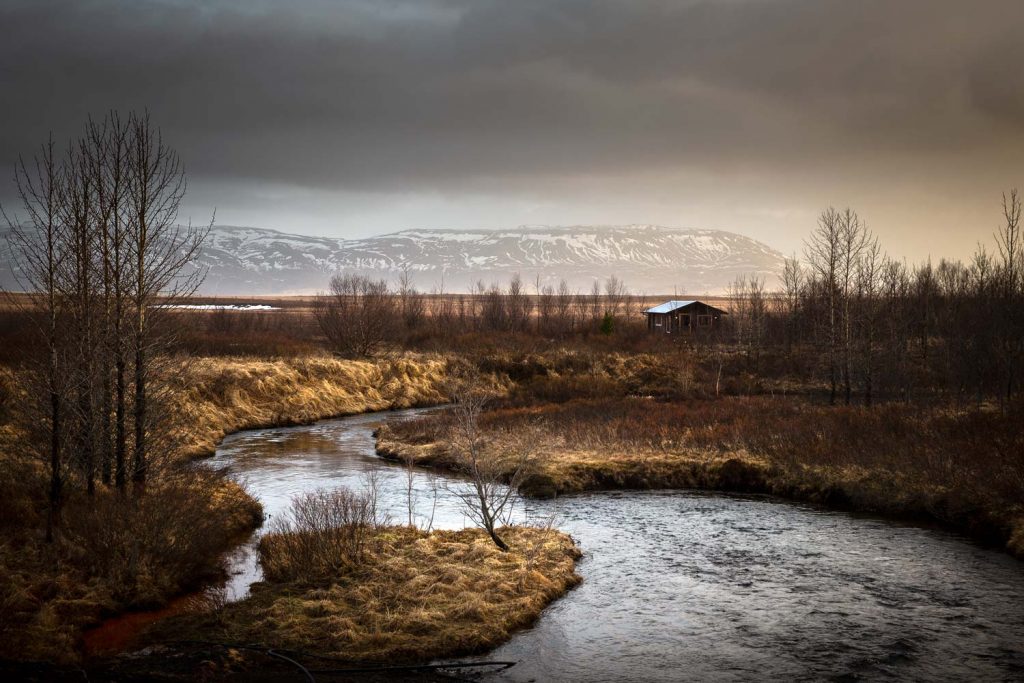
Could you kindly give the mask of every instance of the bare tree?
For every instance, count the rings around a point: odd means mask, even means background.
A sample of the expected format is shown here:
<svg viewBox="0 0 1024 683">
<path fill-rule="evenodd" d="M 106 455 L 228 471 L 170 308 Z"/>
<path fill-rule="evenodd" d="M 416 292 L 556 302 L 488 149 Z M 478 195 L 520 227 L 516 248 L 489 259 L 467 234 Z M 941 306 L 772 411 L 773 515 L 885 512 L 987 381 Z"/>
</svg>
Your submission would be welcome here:
<svg viewBox="0 0 1024 683">
<path fill-rule="evenodd" d="M 1002 209 L 1004 224 L 996 234 L 996 244 L 1001 261 L 1002 279 L 1001 301 L 1003 310 L 999 349 L 1004 364 L 1003 377 L 1005 400 L 1010 400 L 1014 394 L 1016 375 L 1024 358 L 1024 286 L 1024 237 L 1021 232 L 1022 203 L 1018 191 L 1014 189 L 1002 196 Z"/>
<path fill-rule="evenodd" d="M 783 303 L 787 322 L 786 331 L 786 340 L 787 348 L 791 350 L 797 332 L 794 328 L 797 324 L 797 320 L 801 294 L 804 286 L 805 276 L 800 262 L 794 253 L 793 257 L 785 259 L 782 279 L 783 287 Z"/>
<path fill-rule="evenodd" d="M 128 327 L 128 295 L 131 289 L 130 277 L 132 273 L 127 242 L 128 168 L 128 138 L 131 130 L 116 112 L 112 112 L 105 120 L 101 133 L 93 130 L 94 147 L 98 145 L 105 149 L 99 160 L 98 173 L 106 187 L 105 215 L 103 215 L 105 289 L 109 297 L 107 304 L 107 351 L 113 364 L 113 385 L 112 394 L 114 427 L 112 452 L 107 456 L 113 458 L 113 483 L 123 492 L 127 479 L 128 361 L 125 334 Z"/>
<path fill-rule="evenodd" d="M 425 304 L 422 296 L 413 284 L 409 264 L 403 262 L 399 282 L 399 295 L 401 315 L 405 327 L 409 332 L 419 328 L 425 315 Z"/>
<path fill-rule="evenodd" d="M 11 230 L 11 246 L 18 256 L 26 290 L 34 293 L 33 305 L 40 307 L 40 334 L 47 352 L 40 372 L 36 373 L 47 398 L 45 405 L 38 408 L 44 419 L 35 423 L 45 425 L 47 450 L 44 460 L 48 467 L 48 511 L 46 529 L 46 541 L 51 542 L 59 519 L 64 487 L 64 461 L 62 447 L 64 428 L 62 424 L 66 386 L 63 376 L 66 364 L 63 357 L 61 324 L 65 306 L 59 288 L 59 265 L 64 257 L 64 238 L 61 221 L 62 171 L 55 157 L 55 146 L 51 136 L 29 166 L 20 157 L 16 167 L 15 180 L 19 197 L 28 217 L 28 226 L 23 226 L 4 210 L 3 215 Z"/>
<path fill-rule="evenodd" d="M 137 488 L 144 486 L 147 477 L 148 431 L 157 415 L 149 414 L 147 392 L 157 348 L 163 342 L 155 336 L 150 313 L 158 314 L 157 302 L 160 297 L 172 299 L 193 294 L 202 281 L 203 272 L 197 269 L 186 271 L 187 267 L 194 262 L 214 221 L 201 228 L 177 223 L 179 207 L 186 189 L 184 169 L 176 152 L 164 143 L 160 130 L 153 126 L 148 113 L 130 116 L 126 158 L 128 195 L 125 240 L 132 271 L 130 276 L 131 346 L 134 358 L 134 433 L 132 466 L 132 479 Z"/>
<path fill-rule="evenodd" d="M 537 323 L 536 328 L 539 334 L 549 334 L 552 330 L 554 326 L 555 296 L 554 288 L 548 283 L 540 287 L 538 278 L 537 307 Z"/>
<path fill-rule="evenodd" d="M 505 306 L 509 328 L 514 331 L 525 331 L 527 327 L 531 313 L 531 305 L 529 297 L 526 292 L 520 275 L 516 273 L 511 278 L 506 298 L 507 302 Z"/>
<path fill-rule="evenodd" d="M 1002 199 L 1002 211 L 1004 219 L 1004 223 L 995 236 L 997 248 L 1002 261 L 1005 274 L 1004 286 L 1008 291 L 1012 291 L 1018 287 L 1020 278 L 1024 276 L 1024 240 L 1021 233 L 1021 223 L 1022 205 L 1018 190 L 1012 189 L 1008 195 L 1004 193 Z"/>
<path fill-rule="evenodd" d="M 910 279 L 905 264 L 889 259 L 883 267 L 882 278 L 882 290 L 883 306 L 882 319 L 885 330 L 885 345 L 888 352 L 887 365 L 889 382 L 897 388 L 903 398 L 907 399 L 909 395 L 907 364 L 908 342 L 909 330 L 907 304 L 910 298 Z"/>
<path fill-rule="evenodd" d="M 566 280 L 562 279 L 559 284 L 555 302 L 555 316 L 557 319 L 559 329 L 565 334 L 570 333 L 574 325 L 573 321 L 572 312 L 573 295 Z"/>
<path fill-rule="evenodd" d="M 885 259 L 877 240 L 872 240 L 861 255 L 856 264 L 855 285 L 855 303 L 857 330 L 857 352 L 863 386 L 865 405 L 872 405 L 876 371 L 876 348 L 882 308 L 879 299 Z"/>
<path fill-rule="evenodd" d="M 484 329 L 495 331 L 507 329 L 509 317 L 508 308 L 500 287 L 497 283 L 492 283 L 491 287 L 485 291 L 481 299 L 481 316 L 480 325 Z"/>
<path fill-rule="evenodd" d="M 478 419 L 492 395 L 478 378 L 471 375 L 455 379 L 448 390 L 454 402 L 450 415 L 449 440 L 454 454 L 471 479 L 466 487 L 453 488 L 453 493 L 462 502 L 468 516 L 486 531 L 497 547 L 506 552 L 509 547 L 496 531 L 498 527 L 509 523 L 530 455 L 528 448 L 515 448 L 513 452 L 497 452 L 487 447 Z"/>
<path fill-rule="evenodd" d="M 602 309 L 601 287 L 599 281 L 595 279 L 593 282 L 589 299 L 590 305 L 590 317 L 592 326 L 602 319 L 604 311 Z"/>
<path fill-rule="evenodd" d="M 819 216 L 817 228 L 805 244 L 805 258 L 816 277 L 826 301 L 825 334 L 827 338 L 828 362 L 828 376 L 830 387 L 830 403 L 835 404 L 838 387 L 838 364 L 837 353 L 839 338 L 840 294 L 838 282 L 838 275 L 841 259 L 841 215 L 836 209 L 830 207 Z"/>
<path fill-rule="evenodd" d="M 854 324 L 852 306 L 857 268 L 865 252 L 874 247 L 877 251 L 877 242 L 856 212 L 848 208 L 840 216 L 840 239 L 839 282 L 842 329 L 841 337 L 842 361 L 842 374 L 844 389 L 844 401 L 848 406 L 851 402 L 852 387 L 851 380 L 851 367 L 854 345 Z"/>
<path fill-rule="evenodd" d="M 621 310 L 624 304 L 627 293 L 627 289 L 624 282 L 614 275 L 611 275 L 605 282 L 605 291 L 606 301 L 605 312 L 610 312 L 613 317 L 618 317 L 622 312 Z"/>
<path fill-rule="evenodd" d="M 738 347 L 743 350 L 749 362 L 756 361 L 766 333 L 767 313 L 767 304 L 763 278 L 740 276 L 728 289 L 732 308 L 729 319 L 734 331 Z"/>
</svg>

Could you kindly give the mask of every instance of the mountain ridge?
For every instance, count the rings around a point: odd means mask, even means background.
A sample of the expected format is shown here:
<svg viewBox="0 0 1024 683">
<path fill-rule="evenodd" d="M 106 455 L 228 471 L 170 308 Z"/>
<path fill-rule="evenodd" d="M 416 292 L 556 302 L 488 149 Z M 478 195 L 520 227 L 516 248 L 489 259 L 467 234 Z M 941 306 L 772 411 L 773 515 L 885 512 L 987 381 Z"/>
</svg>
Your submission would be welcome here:
<svg viewBox="0 0 1024 683">
<path fill-rule="evenodd" d="M 589 291 L 593 283 L 615 275 L 634 292 L 665 293 L 675 290 L 704 294 L 720 293 L 739 275 L 761 276 L 773 287 L 782 269 L 783 255 L 753 238 L 722 230 L 673 228 L 650 224 L 571 226 L 526 225 L 511 229 L 409 229 L 366 238 L 352 239 L 301 235 L 267 228 L 240 226 L 214 226 L 196 264 L 208 272 L 200 293 L 208 295 L 307 294 L 326 289 L 331 275 L 341 270 L 394 280 L 407 268 L 415 285 L 425 291 L 466 292 L 478 282 L 506 284 L 515 272 L 531 286 L 536 278 L 555 287 L 563 277 L 572 289 Z M 0 262 L 0 286 L 9 287 L 17 266 L 8 258 Z"/>
</svg>

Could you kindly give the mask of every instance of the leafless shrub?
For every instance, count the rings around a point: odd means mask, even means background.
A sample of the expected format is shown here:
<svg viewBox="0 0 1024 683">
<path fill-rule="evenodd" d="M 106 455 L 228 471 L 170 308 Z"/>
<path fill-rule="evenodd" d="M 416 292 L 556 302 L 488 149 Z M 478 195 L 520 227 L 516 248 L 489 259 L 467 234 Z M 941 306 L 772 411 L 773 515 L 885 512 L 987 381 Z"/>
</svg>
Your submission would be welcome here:
<svg viewBox="0 0 1024 683">
<path fill-rule="evenodd" d="M 313 581 L 342 574 L 362 564 L 375 530 L 387 522 L 377 508 L 375 485 L 371 484 L 366 492 L 358 492 L 345 488 L 321 489 L 306 493 L 294 499 L 287 514 L 274 522 L 269 533 L 260 542 L 260 553 L 265 575 L 270 581 Z"/>
<path fill-rule="evenodd" d="M 340 355 L 360 357 L 371 356 L 378 352 L 385 344 L 393 339 L 399 310 L 396 300 L 389 292 L 387 283 L 383 280 L 377 281 L 356 274 L 345 274 L 332 277 L 329 293 L 318 295 L 314 305 L 314 314 L 332 349 Z"/>
</svg>

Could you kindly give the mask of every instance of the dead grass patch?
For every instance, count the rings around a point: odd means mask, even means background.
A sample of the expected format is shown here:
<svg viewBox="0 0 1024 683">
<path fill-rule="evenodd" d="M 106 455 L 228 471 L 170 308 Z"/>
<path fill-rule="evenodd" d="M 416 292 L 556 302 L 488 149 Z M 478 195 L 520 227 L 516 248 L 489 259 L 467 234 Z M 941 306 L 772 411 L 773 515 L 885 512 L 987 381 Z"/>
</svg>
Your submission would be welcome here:
<svg viewBox="0 0 1024 683">
<path fill-rule="evenodd" d="M 8 521 L 0 546 L 0 658 L 61 662 L 75 662 L 82 630 L 117 612 L 161 605 L 174 596 L 221 575 L 220 555 L 239 535 L 259 524 L 261 506 L 234 483 L 211 476 L 155 483 L 141 500 L 123 499 L 113 492 L 101 490 L 91 502 L 78 495 L 66 502 L 62 532 L 52 545 L 40 542 L 34 508 L 17 526 Z"/>
<path fill-rule="evenodd" d="M 378 530 L 365 559 L 348 571 L 313 581 L 256 584 L 251 597 L 207 615 L 188 615 L 173 619 L 149 635 L 152 641 L 201 638 L 230 642 L 256 642 L 266 646 L 310 652 L 355 662 L 416 661 L 482 652 L 501 644 L 516 630 L 532 623 L 546 606 L 580 581 L 574 569 L 580 553 L 569 536 L 553 530 L 518 526 L 501 530 L 512 550 L 501 553 L 481 529 L 425 532 L 405 527 L 385 527 Z M 289 545 L 272 543 L 263 545 L 264 562 L 284 562 L 273 554 L 287 551 Z"/>
</svg>

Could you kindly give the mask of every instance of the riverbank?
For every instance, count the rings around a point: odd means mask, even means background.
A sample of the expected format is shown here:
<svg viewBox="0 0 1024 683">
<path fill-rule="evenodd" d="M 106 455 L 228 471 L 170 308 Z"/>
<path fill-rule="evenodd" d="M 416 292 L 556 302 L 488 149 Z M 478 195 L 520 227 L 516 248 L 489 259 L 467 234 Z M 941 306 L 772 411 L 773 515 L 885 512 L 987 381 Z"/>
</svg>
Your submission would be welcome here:
<svg viewBox="0 0 1024 683">
<path fill-rule="evenodd" d="M 10 368 L 0 368 L 0 585 L 0 659 L 31 660 L 68 663 L 80 660 L 82 632 L 109 617 L 132 610 L 160 608 L 176 596 L 216 580 L 222 572 L 220 556 L 262 521 L 261 507 L 243 488 L 223 477 L 187 466 L 189 460 L 211 455 L 225 435 L 250 428 L 303 424 L 330 417 L 443 402 L 444 360 L 408 355 L 373 361 L 348 361 L 322 356 L 272 360 L 218 357 L 173 361 L 166 367 L 170 380 L 164 404 L 173 415 L 169 446 L 153 457 L 152 479 L 140 506 L 100 485 L 95 499 L 77 491 L 68 491 L 63 524 L 54 543 L 43 542 L 46 480 L 42 464 L 24 445 L 29 437 L 16 411 L 27 391 Z"/>
<path fill-rule="evenodd" d="M 761 493 L 843 509 L 937 522 L 1024 558 L 1024 438 L 1019 427 L 1024 416 L 993 411 L 956 411 L 895 405 L 872 409 L 818 406 L 801 399 L 733 398 L 717 400 L 700 399 L 666 402 L 634 398 L 576 401 L 520 407 L 497 407 L 480 418 L 488 449 L 521 448 L 523 430 L 534 430 L 532 465 L 522 487 L 524 494 L 541 497 L 596 490 L 685 488 L 740 493 Z M 446 446 L 445 416 L 436 415 L 380 429 L 376 450 L 385 458 L 456 470 L 460 465 Z"/>
<path fill-rule="evenodd" d="M 181 364 L 182 373 L 174 373 L 175 410 L 180 414 L 178 439 L 181 455 L 192 458 L 206 457 L 213 454 L 221 440 L 227 435 L 249 429 L 307 424 L 323 419 L 368 412 L 433 405 L 448 402 L 443 387 L 448 362 L 440 357 L 410 354 L 377 360 L 346 360 L 325 356 L 307 356 L 285 359 L 266 359 L 219 357 L 191 359 Z"/>
<path fill-rule="evenodd" d="M 535 622 L 544 608 L 581 581 L 574 568 L 581 554 L 569 536 L 556 530 L 518 526 L 500 530 L 511 551 L 500 552 L 481 529 L 427 532 L 407 527 L 384 527 L 372 533 L 364 559 L 351 569 L 324 576 L 290 576 L 268 575 L 266 582 L 253 585 L 252 596 L 211 613 L 175 616 L 147 635 L 151 643 L 204 640 L 228 643 L 256 643 L 264 647 L 311 653 L 347 663 L 422 663 L 436 659 L 485 652 L 505 641 L 513 632 Z M 261 545 L 264 562 L 277 565 L 286 559 L 265 556 L 282 552 L 271 537 Z"/>
<path fill-rule="evenodd" d="M 500 447 L 503 438 L 535 430 L 534 468 L 523 489 L 537 497 L 602 489 L 690 488 L 771 494 L 847 509 L 938 521 L 1024 556 L 1024 470 L 1020 412 L 968 411 L 892 404 L 870 408 L 843 408 L 815 405 L 803 397 L 711 397 L 691 372 L 678 370 L 668 358 L 614 354 L 605 356 L 559 353 L 521 358 L 484 357 L 473 360 L 484 375 L 506 391 L 481 421 L 493 447 Z M 211 576 L 211 567 L 239 533 L 258 524 L 258 505 L 246 494 L 221 479 L 214 497 L 203 487 L 167 488 L 166 507 L 136 520 L 161 530 L 138 541 L 125 532 L 124 519 L 116 505 L 105 506 L 104 518 L 82 513 L 78 502 L 69 499 L 68 517 L 77 522 L 56 546 L 42 543 L 41 496 L 45 486 L 38 463 L 22 458 L 18 444 L 24 441 L 9 418 L 21 399 L 12 373 L 0 370 L 0 510 L 4 531 L 0 546 L 0 657 L 73 661 L 79 658 L 80 631 L 101 619 L 133 607 L 154 607 Z M 446 402 L 447 358 L 408 354 L 378 361 L 346 361 L 319 355 L 294 359 L 198 358 L 174 368 L 170 408 L 180 415 L 175 447 L 161 476 L 182 472 L 187 460 L 210 455 L 224 435 L 245 429 L 300 424 L 341 415 Z M 409 455 L 419 464 L 458 469 L 445 450 L 443 424 L 436 416 L 381 431 L 377 447 L 385 457 Z M 125 579 L 117 558 L 139 557 L 139 542 L 144 542 L 143 582 Z M 179 528 L 204 537 L 202 547 L 167 544 Z M 227 518 L 223 533 L 196 534 L 210 522 Z M 193 503 L 214 500 L 213 508 Z M 178 563 L 185 556 L 201 562 Z"/>
</svg>

